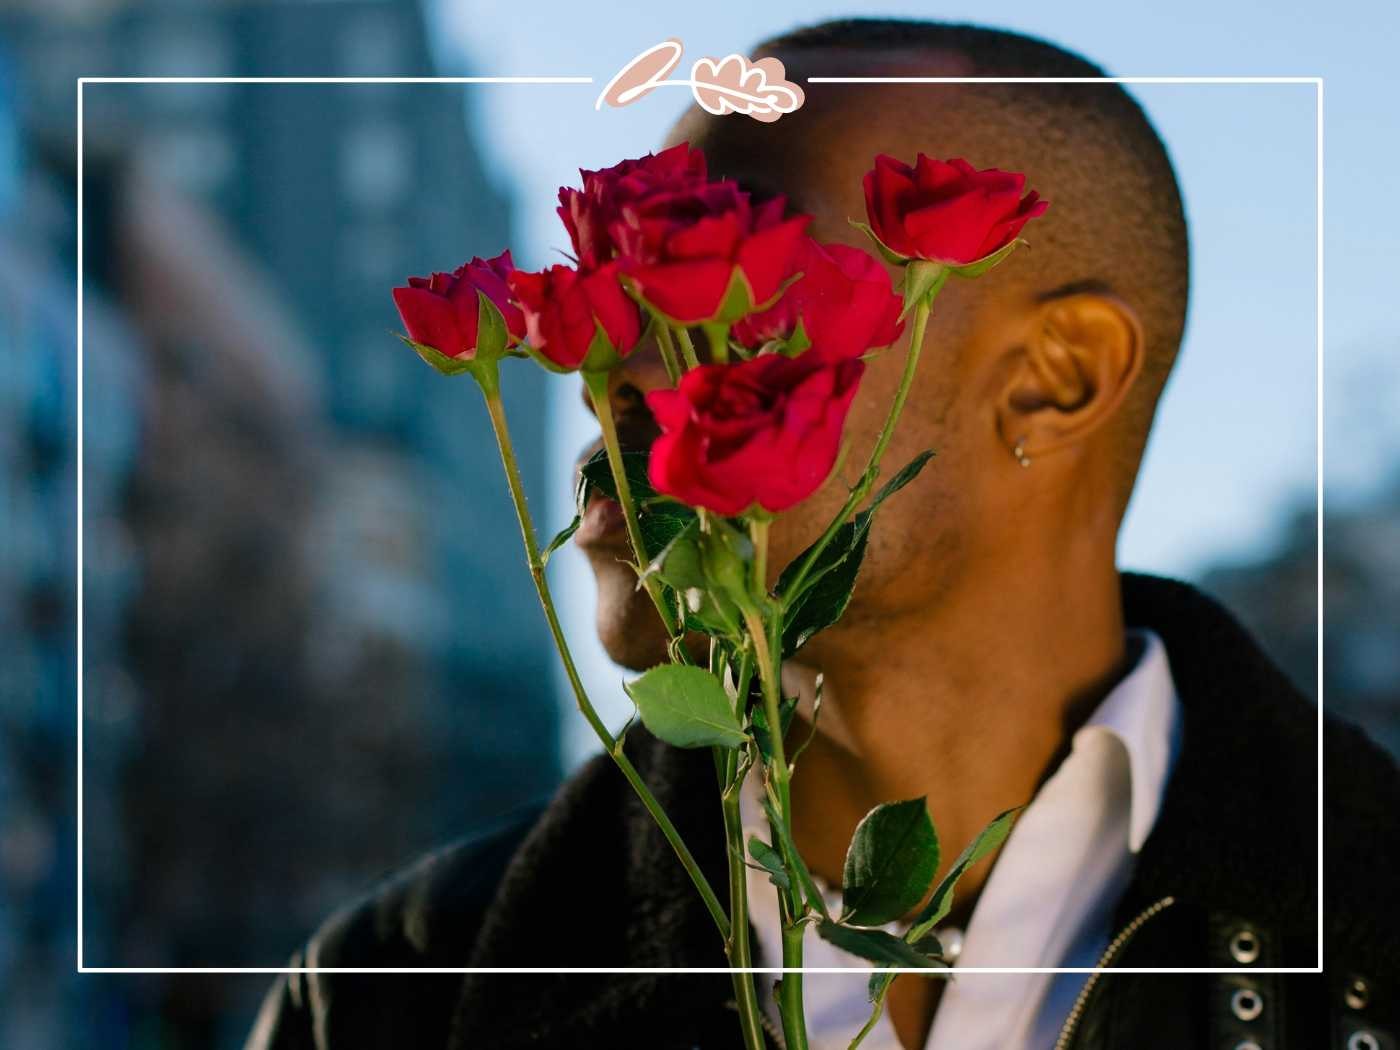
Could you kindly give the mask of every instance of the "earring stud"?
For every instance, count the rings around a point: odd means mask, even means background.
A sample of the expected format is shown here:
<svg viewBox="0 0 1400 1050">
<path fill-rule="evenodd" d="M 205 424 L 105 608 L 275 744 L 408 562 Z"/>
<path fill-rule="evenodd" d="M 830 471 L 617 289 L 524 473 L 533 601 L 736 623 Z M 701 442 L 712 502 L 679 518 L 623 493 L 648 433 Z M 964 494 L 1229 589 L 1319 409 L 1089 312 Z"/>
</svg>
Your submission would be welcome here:
<svg viewBox="0 0 1400 1050">
<path fill-rule="evenodd" d="M 1027 438 L 1023 437 L 1018 439 L 1013 449 L 1013 454 L 1020 466 L 1027 469 L 1031 464 L 1031 460 L 1024 447 L 1024 442 Z"/>
</svg>

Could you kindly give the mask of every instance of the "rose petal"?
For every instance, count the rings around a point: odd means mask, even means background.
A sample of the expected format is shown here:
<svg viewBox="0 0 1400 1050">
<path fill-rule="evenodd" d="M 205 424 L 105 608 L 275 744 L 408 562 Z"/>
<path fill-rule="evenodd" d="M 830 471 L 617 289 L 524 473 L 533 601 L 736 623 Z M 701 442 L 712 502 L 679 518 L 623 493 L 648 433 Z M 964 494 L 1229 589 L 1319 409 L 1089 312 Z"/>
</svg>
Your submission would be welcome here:
<svg viewBox="0 0 1400 1050">
<path fill-rule="evenodd" d="M 449 300 L 422 287 L 410 286 L 393 288 L 393 297 L 408 334 L 413 341 L 430 347 L 449 357 L 468 357 L 474 349 L 474 326 L 471 339 L 464 338 L 459 326 L 458 314 Z"/>
<path fill-rule="evenodd" d="M 756 304 L 765 302 L 776 294 L 781 284 L 792 272 L 792 259 L 811 216 L 800 215 L 747 238 L 739 248 L 737 261 L 751 287 Z"/>
<path fill-rule="evenodd" d="M 733 263 L 726 259 L 691 262 L 666 263 L 625 269 L 647 302 L 664 315 L 681 324 L 697 324 L 711 319 L 717 314 L 732 275 Z"/>
</svg>

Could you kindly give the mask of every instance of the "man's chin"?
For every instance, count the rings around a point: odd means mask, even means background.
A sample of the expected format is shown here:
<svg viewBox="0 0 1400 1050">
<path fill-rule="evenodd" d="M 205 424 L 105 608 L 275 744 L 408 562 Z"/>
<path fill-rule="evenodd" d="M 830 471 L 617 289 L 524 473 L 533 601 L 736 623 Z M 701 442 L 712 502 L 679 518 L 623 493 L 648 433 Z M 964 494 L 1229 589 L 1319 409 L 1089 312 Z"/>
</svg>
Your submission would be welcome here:
<svg viewBox="0 0 1400 1050">
<path fill-rule="evenodd" d="M 639 671 L 667 661 L 667 636 L 659 617 L 647 594 L 636 587 L 636 576 L 629 566 L 614 560 L 591 559 L 597 585 L 596 628 L 599 639 L 611 659 L 624 667 Z"/>
</svg>

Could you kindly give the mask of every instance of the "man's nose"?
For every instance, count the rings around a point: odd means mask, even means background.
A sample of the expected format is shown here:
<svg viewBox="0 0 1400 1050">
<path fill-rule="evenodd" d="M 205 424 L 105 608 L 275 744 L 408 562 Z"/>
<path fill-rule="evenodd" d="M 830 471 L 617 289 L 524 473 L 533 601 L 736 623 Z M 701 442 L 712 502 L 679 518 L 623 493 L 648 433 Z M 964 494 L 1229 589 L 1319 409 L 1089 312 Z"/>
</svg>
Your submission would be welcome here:
<svg viewBox="0 0 1400 1050">
<path fill-rule="evenodd" d="M 625 424 L 646 425 L 651 424 L 651 414 L 645 403 L 645 395 L 652 390 L 669 387 L 669 379 L 655 341 L 649 336 L 609 374 L 608 393 L 611 410 L 621 429 Z M 587 390 L 583 388 L 582 394 L 586 404 L 592 412 L 593 406 Z"/>
</svg>

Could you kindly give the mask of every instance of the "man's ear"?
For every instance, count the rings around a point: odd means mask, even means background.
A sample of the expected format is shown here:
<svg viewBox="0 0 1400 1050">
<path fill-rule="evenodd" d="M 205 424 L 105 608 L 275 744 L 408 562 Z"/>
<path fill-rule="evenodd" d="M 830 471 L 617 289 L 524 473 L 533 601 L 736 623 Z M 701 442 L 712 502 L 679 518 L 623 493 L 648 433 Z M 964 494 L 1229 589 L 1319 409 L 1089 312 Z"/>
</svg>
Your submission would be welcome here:
<svg viewBox="0 0 1400 1050">
<path fill-rule="evenodd" d="M 1135 310 L 1124 300 L 1105 292 L 1081 292 L 1058 297 L 1039 304 L 1031 318 L 1018 360 L 1012 369 L 997 406 L 1000 434 L 1019 458 L 1029 459 L 1077 443 L 1111 419 L 1142 369 L 1144 352 L 1142 325 Z"/>
</svg>

